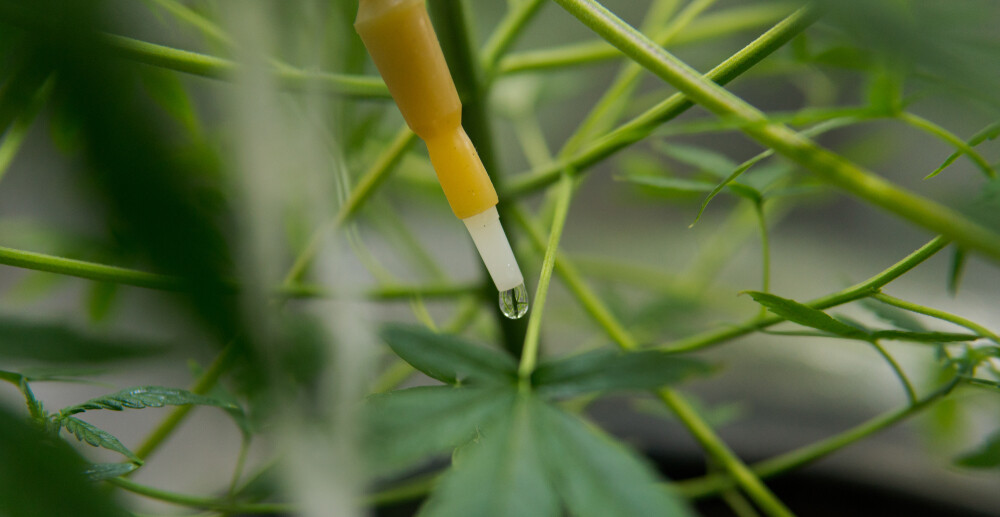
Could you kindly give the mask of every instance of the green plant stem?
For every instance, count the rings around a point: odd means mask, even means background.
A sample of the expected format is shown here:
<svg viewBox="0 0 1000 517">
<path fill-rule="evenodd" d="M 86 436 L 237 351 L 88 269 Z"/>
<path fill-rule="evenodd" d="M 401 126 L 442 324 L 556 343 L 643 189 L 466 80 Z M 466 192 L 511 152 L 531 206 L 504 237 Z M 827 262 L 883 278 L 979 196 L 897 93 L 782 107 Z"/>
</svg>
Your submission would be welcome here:
<svg viewBox="0 0 1000 517">
<path fill-rule="evenodd" d="M 112 478 L 105 481 L 111 484 L 130 492 L 153 499 L 185 507 L 209 510 L 226 513 L 243 514 L 262 514 L 291 513 L 297 511 L 297 506 L 285 503 L 233 503 L 220 499 L 182 494 L 167 491 L 140 484 L 121 478 Z"/>
<path fill-rule="evenodd" d="M 544 0 L 526 0 L 508 9 L 507 15 L 501 21 L 498 26 L 490 36 L 480 52 L 480 65 L 488 79 L 494 75 L 498 61 L 522 33 L 524 28 L 535 15 L 543 4 Z"/>
<path fill-rule="evenodd" d="M 839 450 L 887 428 L 927 408 L 947 395 L 959 383 L 959 375 L 941 388 L 912 404 L 900 409 L 881 415 L 836 435 L 752 465 L 752 471 L 762 478 L 770 478 L 814 462 Z M 736 484 L 729 474 L 719 473 L 700 478 L 681 481 L 671 486 L 679 493 L 690 498 L 702 498 L 714 495 Z"/>
<path fill-rule="evenodd" d="M 239 65 L 230 60 L 189 51 L 172 48 L 118 35 L 102 34 L 101 41 L 111 50 L 120 57 L 141 63 L 193 75 L 214 79 L 228 80 L 237 74 Z M 308 71 L 288 66 L 274 68 L 273 72 L 278 88 L 294 91 L 310 90 L 358 98 L 387 99 L 391 98 L 383 81 L 377 77 L 360 76 Z"/>
<path fill-rule="evenodd" d="M 658 392 L 659 397 L 678 417 L 711 457 L 715 459 L 747 494 L 766 514 L 774 517 L 781 516 L 793 516 L 792 512 L 765 486 L 758 476 L 737 457 L 709 426 L 680 395 L 671 390 L 664 389 Z"/>
<path fill-rule="evenodd" d="M 600 300 L 598 296 L 585 282 L 573 263 L 562 253 L 557 253 L 554 258 L 554 269 L 564 284 L 574 295 L 588 313 L 613 341 L 624 349 L 629 350 L 637 348 L 639 344 L 620 323 Z M 546 253 L 546 242 L 542 231 L 534 221 L 528 217 L 520 207 L 512 207 L 511 211 L 514 218 L 525 231 L 535 248 L 541 253 Z"/>
<path fill-rule="evenodd" d="M 888 352 L 878 341 L 873 339 L 869 342 L 883 358 L 891 368 L 894 374 L 899 380 L 903 388 L 908 400 L 911 404 L 915 404 L 918 399 L 917 393 L 902 367 Z"/>
<path fill-rule="evenodd" d="M 736 7 L 707 15 L 693 22 L 684 30 L 679 32 L 670 42 L 673 47 L 706 41 L 773 24 L 788 14 L 790 9 L 786 6 L 770 4 Z M 501 60 L 498 68 L 501 75 L 540 70 L 551 70 L 564 67 L 597 63 L 623 56 L 620 51 L 603 41 L 596 40 L 552 48 L 514 53 Z M 657 33 L 656 39 L 660 42 L 661 34 Z"/>
<path fill-rule="evenodd" d="M 809 139 L 784 125 L 771 122 L 762 112 L 706 78 L 644 36 L 594 0 L 556 0 L 564 9 L 643 66 L 685 94 L 693 101 L 719 116 L 741 119 L 749 124 L 742 130 L 750 137 L 810 170 L 823 180 L 917 225 L 949 237 L 968 248 L 976 250 L 1000 262 L 1000 236 L 943 205 L 898 187 L 840 156 L 820 147 Z"/>
<path fill-rule="evenodd" d="M 573 185 L 569 175 L 565 175 L 557 192 L 558 199 L 537 287 L 533 301 L 522 353 L 518 371 L 522 386 L 529 386 L 531 375 L 537 363 L 539 349 L 540 333 L 543 312 L 556 259 L 559 244 L 563 229 L 565 225 L 573 192 Z"/>
<path fill-rule="evenodd" d="M 820 310 L 840 305 L 873 295 L 882 287 L 918 265 L 944 248 L 951 242 L 945 236 L 938 236 L 894 265 L 867 280 L 845 289 L 813 300 L 807 303 L 809 307 Z M 705 348 L 743 336 L 774 325 L 786 320 L 778 316 L 755 317 L 743 323 L 722 329 L 702 333 L 660 346 L 660 350 L 673 353 L 688 352 Z"/>
<path fill-rule="evenodd" d="M 167 439 L 195 406 L 191 405 L 183 405 L 175 408 L 170 413 L 147 437 L 135 451 L 136 456 L 145 460 Z M 234 339 L 224 347 L 222 351 L 189 389 L 193 393 L 203 395 L 208 393 L 233 363 L 236 357 L 236 353 L 240 345 L 238 340 Z"/>
<path fill-rule="evenodd" d="M 985 174 L 987 178 L 992 179 L 997 177 L 996 171 L 992 167 L 985 158 L 981 155 L 970 145 L 963 140 L 944 128 L 928 120 L 914 114 L 905 111 L 898 114 L 897 118 L 907 124 L 937 137 L 955 147 L 957 151 L 965 155 Z"/>
<path fill-rule="evenodd" d="M 91 280 L 170 292 L 182 292 L 189 288 L 182 278 L 85 261 L 8 248 L 0 247 L 0 264 L 31 270 L 48 272 Z M 414 296 L 436 298 L 457 296 L 475 291 L 479 287 L 469 284 L 458 284 L 447 282 L 437 282 L 423 285 L 386 285 L 356 293 L 370 300 L 385 301 L 407 299 Z M 274 295 L 281 298 L 328 298 L 338 296 L 335 292 L 322 286 L 294 283 L 274 289 Z M 238 292 L 239 286 L 235 281 L 221 282 L 218 288 L 226 292 Z"/>
<path fill-rule="evenodd" d="M 502 199 L 512 199 L 521 197 L 544 188 L 558 180 L 564 169 L 572 170 L 575 176 L 588 171 L 590 167 L 623 149 L 647 137 L 662 124 L 679 116 L 694 105 L 683 93 L 677 93 L 645 112 L 618 127 L 613 131 L 570 156 L 513 177 L 499 191 Z M 801 9 L 780 22 L 758 38 L 708 72 L 704 77 L 721 85 L 726 84 L 747 71 L 802 32 L 816 20 L 817 14 L 809 9 Z"/>
<path fill-rule="evenodd" d="M 990 330 L 985 327 L 963 317 L 896 298 L 881 292 L 877 292 L 871 296 L 880 302 L 913 312 L 950 322 L 968 329 L 981 336 L 991 339 L 997 343 L 1000 343 L 1000 336 L 996 333 Z"/>
<path fill-rule="evenodd" d="M 642 75 L 643 68 L 629 61 L 619 72 L 614 80 L 567 141 L 560 152 L 560 157 L 568 156 L 577 151 L 582 145 L 591 141 L 594 136 L 603 134 L 610 130 L 624 111 Z M 657 29 L 662 25 L 670 21 L 667 27 L 667 37 L 660 43 L 664 44 L 705 9 L 711 6 L 717 0 L 695 0 L 688 4 L 684 10 L 671 19 L 678 2 L 671 0 L 654 2 L 649 8 L 643 22 L 642 30 L 646 32 Z"/>
</svg>

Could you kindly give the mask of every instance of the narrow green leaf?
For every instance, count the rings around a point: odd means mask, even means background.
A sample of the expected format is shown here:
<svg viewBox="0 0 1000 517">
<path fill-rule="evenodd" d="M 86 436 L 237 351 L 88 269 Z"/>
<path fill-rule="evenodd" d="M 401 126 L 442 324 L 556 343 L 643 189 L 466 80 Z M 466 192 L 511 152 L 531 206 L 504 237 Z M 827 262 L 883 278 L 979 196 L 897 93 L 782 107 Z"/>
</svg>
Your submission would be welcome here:
<svg viewBox="0 0 1000 517">
<path fill-rule="evenodd" d="M 190 98 L 177 73 L 173 71 L 150 67 L 142 67 L 138 75 L 144 89 L 153 101 L 190 132 L 194 134 L 200 130 L 195 110 Z"/>
<path fill-rule="evenodd" d="M 155 344 L 139 339 L 81 331 L 61 324 L 24 320 L 6 316 L 0 316 L 0 358 L 30 359 L 57 363 L 76 364 L 145 357 L 161 353 L 167 348 L 161 344 Z"/>
<path fill-rule="evenodd" d="M 420 371 L 433 378 L 449 384 L 481 383 L 486 384 L 505 384 L 512 385 L 516 376 L 516 366 L 511 356 L 463 340 L 455 336 L 434 333 L 422 327 L 394 325 L 382 329 L 381 336 L 397 355 Z"/>
<path fill-rule="evenodd" d="M 374 469 L 378 472 L 386 472 L 411 466 L 431 455 L 449 451 L 475 438 L 479 430 L 509 409 L 514 397 L 514 389 L 434 386 L 407 389 L 369 397 L 364 408 L 365 432 L 364 447 Z"/>
<path fill-rule="evenodd" d="M 89 400 L 83 403 L 65 408 L 60 411 L 60 415 L 66 416 L 83 412 L 89 410 L 107 410 L 120 411 L 124 409 L 140 409 L 148 407 L 162 407 L 168 405 L 202 405 L 215 406 L 230 409 L 239 407 L 232 403 L 223 401 L 203 395 L 199 395 L 183 389 L 152 386 L 131 388 Z"/>
<path fill-rule="evenodd" d="M 755 291 L 744 291 L 757 302 L 773 313 L 795 323 L 843 337 L 868 340 L 871 336 L 864 331 L 842 322 L 821 311 L 814 309 L 790 299 L 786 299 L 772 294 Z"/>
<path fill-rule="evenodd" d="M 893 330 L 880 330 L 872 333 L 871 336 L 875 339 L 884 339 L 925 343 L 948 343 L 974 341 L 981 338 L 977 334 L 963 333 L 929 332 L 917 332 Z"/>
<path fill-rule="evenodd" d="M 955 459 L 955 464 L 962 467 L 982 469 L 987 468 L 995 468 L 1000 467 L 1000 432 L 993 434 L 982 444 L 976 449 L 961 455 Z"/>
<path fill-rule="evenodd" d="M 730 182 L 727 186 L 734 193 L 746 199 L 756 203 L 762 201 L 762 196 L 760 192 L 752 187 L 742 184 L 734 182 Z"/>
<path fill-rule="evenodd" d="M 422 517 L 464 517 L 471 516 L 494 517 L 557 517 L 561 515 L 559 501 L 542 461 L 542 450 L 535 406 L 540 403 L 527 396 L 521 396 L 510 409 L 511 413 L 504 415 L 489 426 L 484 428 L 475 442 L 464 447 L 461 454 L 418 514 Z"/>
<path fill-rule="evenodd" d="M 860 301 L 860 305 L 879 319 L 894 326 L 899 329 L 914 332 L 924 332 L 928 329 L 916 318 L 911 313 L 898 308 L 878 301 L 871 298 L 866 298 Z"/>
<path fill-rule="evenodd" d="M 709 364 L 693 359 L 666 354 L 656 351 L 623 352 L 615 350 L 602 349 L 559 360 L 542 363 L 533 373 L 532 382 L 539 394 L 549 397 L 564 397 L 594 392 L 605 392 L 623 390 L 649 390 L 680 382 L 696 375 L 706 375 L 714 370 Z"/>
<path fill-rule="evenodd" d="M 119 292 L 119 284 L 108 282 L 93 282 L 89 287 L 87 294 L 87 312 L 91 321 L 96 322 L 104 321 L 110 313 Z"/>
<path fill-rule="evenodd" d="M 663 176 L 628 175 L 615 178 L 639 185 L 650 187 L 672 193 L 689 193 L 708 192 L 713 189 L 714 184 L 708 182 L 671 177 Z"/>
<path fill-rule="evenodd" d="M 697 168 L 701 172 L 706 172 L 721 179 L 728 177 L 733 170 L 737 168 L 737 164 L 724 155 L 708 149 L 689 145 L 667 144 L 659 143 L 656 148 L 673 159 Z"/>
<path fill-rule="evenodd" d="M 131 461 L 138 464 L 142 464 L 142 460 L 120 442 L 116 437 L 105 431 L 89 423 L 73 417 L 66 417 L 59 421 L 64 428 L 70 433 L 74 435 L 79 441 L 87 443 L 93 446 L 108 449 L 123 454 Z"/>
<path fill-rule="evenodd" d="M 971 148 L 987 140 L 992 140 L 1000 136 L 1000 120 L 989 125 L 975 134 L 966 142 Z M 931 178 L 939 174 L 960 158 L 964 153 L 961 151 L 955 151 L 936 169 L 924 179 Z"/>
<path fill-rule="evenodd" d="M 967 260 L 967 254 L 965 249 L 959 246 L 956 246 L 951 257 L 947 287 L 949 294 L 953 297 L 957 295 L 960 287 L 962 277 L 964 273 Z"/>
<path fill-rule="evenodd" d="M 139 467 L 133 463 L 100 463 L 88 465 L 83 474 L 92 481 L 101 481 L 121 476 L 130 473 Z"/>
<path fill-rule="evenodd" d="M 690 227 L 693 227 L 700 219 L 708 205 L 724 188 L 732 183 L 745 172 L 761 161 L 773 155 L 773 151 L 767 150 L 748 160 L 734 169 L 718 184 L 713 187 L 708 195 L 703 201 L 695 220 L 691 223 Z"/>
<path fill-rule="evenodd" d="M 684 517 L 694 515 L 680 498 L 659 482 L 653 469 L 618 442 L 579 418 L 539 401 L 532 405 L 538 423 L 539 443 L 547 473 L 570 514 L 579 517 L 605 517 L 615 515 L 653 517 Z"/>
</svg>

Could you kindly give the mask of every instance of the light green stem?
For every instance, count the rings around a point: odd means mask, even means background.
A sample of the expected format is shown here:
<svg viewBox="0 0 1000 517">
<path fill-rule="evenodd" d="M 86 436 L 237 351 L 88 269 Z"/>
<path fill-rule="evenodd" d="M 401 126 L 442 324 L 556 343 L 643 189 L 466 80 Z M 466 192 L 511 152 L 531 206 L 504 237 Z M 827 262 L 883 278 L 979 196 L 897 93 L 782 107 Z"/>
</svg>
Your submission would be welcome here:
<svg viewBox="0 0 1000 517">
<path fill-rule="evenodd" d="M 589 168 L 621 150 L 647 137 L 662 124 L 677 117 L 694 105 L 683 93 L 677 93 L 617 128 L 607 135 L 588 145 L 572 156 L 560 159 L 547 165 L 516 176 L 506 182 L 500 189 L 501 198 L 508 200 L 538 191 L 557 181 L 564 169 L 571 170 L 575 176 L 587 172 Z M 817 15 L 813 10 L 802 9 L 789 16 L 735 54 L 724 61 L 705 75 L 706 79 L 724 85 L 743 74 L 803 31 L 815 21 Z"/>
<path fill-rule="evenodd" d="M 879 292 L 871 296 L 876 300 L 905 310 L 925 315 L 945 321 L 950 322 L 968 329 L 983 337 L 991 339 L 1000 345 L 1000 336 L 985 327 L 963 317 L 896 298 L 881 292 Z"/>
<path fill-rule="evenodd" d="M 543 4 L 544 0 L 525 0 L 510 9 L 484 45 L 480 53 L 481 68 L 488 79 L 494 74 L 499 60 L 514 42 L 523 32 L 523 28 L 534 16 Z"/>
<path fill-rule="evenodd" d="M 906 112 L 902 112 L 897 115 L 898 119 L 916 128 L 938 137 L 953 146 L 961 153 L 965 155 L 985 174 L 988 179 L 996 178 L 996 172 L 984 157 L 980 154 L 970 145 L 949 131 L 938 125 L 928 120 L 914 114 Z"/>
<path fill-rule="evenodd" d="M 673 47 L 706 41 L 765 26 L 772 24 L 788 15 L 790 9 L 786 6 L 771 4 L 736 7 L 707 15 L 693 22 L 685 29 L 672 38 L 671 43 Z M 500 61 L 499 70 L 500 74 L 509 74 L 542 70 L 551 70 L 564 67 L 598 63 L 620 57 L 622 52 L 603 41 L 597 40 L 571 44 L 553 48 L 520 52 L 512 54 Z M 661 41 L 663 30 L 654 39 Z"/>
<path fill-rule="evenodd" d="M 657 45 L 594 0 L 556 0 L 563 8 L 634 60 L 685 94 L 693 101 L 719 116 L 744 120 L 748 125 L 742 130 L 750 137 L 810 170 L 824 180 L 860 198 L 932 231 L 949 237 L 968 248 L 977 250 L 1000 262 L 1000 236 L 943 205 L 900 188 L 840 156 L 820 147 L 809 139 L 784 125 L 771 122 L 762 112 L 708 79 Z"/>
<path fill-rule="evenodd" d="M 821 310 L 840 305 L 873 295 L 882 287 L 918 265 L 946 247 L 951 242 L 946 237 L 938 236 L 899 262 L 878 274 L 858 284 L 832 294 L 812 300 L 806 304 L 812 308 Z M 774 325 L 786 320 L 777 316 L 752 318 L 744 323 L 722 329 L 705 332 L 661 346 L 660 350 L 677 353 L 698 350 L 731 340 Z"/>
<path fill-rule="evenodd" d="M 891 368 L 894 374 L 899 380 L 910 403 L 913 404 L 917 403 L 918 397 L 914 387 L 901 366 L 876 339 L 870 342 L 876 350 L 883 358 Z"/>
<path fill-rule="evenodd" d="M 522 386 L 527 386 L 538 359 L 541 325 L 543 312 L 548 292 L 560 240 L 566 221 L 572 196 L 572 181 L 568 175 L 564 175 L 558 191 L 558 200 L 538 283 L 529 319 L 522 353 L 518 371 Z"/>
</svg>

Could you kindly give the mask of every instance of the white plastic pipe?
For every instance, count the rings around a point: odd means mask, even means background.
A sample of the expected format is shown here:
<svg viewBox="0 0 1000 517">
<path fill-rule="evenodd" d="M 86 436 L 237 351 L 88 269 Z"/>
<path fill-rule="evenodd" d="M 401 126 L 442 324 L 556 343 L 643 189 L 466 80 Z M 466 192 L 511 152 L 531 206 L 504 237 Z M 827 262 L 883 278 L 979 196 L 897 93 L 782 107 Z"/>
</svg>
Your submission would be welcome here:
<svg viewBox="0 0 1000 517">
<path fill-rule="evenodd" d="M 494 206 L 480 213 L 462 220 L 465 224 L 476 246 L 498 291 L 503 292 L 514 288 L 524 283 L 523 277 L 517 263 L 508 240 L 502 227 L 496 207 Z"/>
</svg>

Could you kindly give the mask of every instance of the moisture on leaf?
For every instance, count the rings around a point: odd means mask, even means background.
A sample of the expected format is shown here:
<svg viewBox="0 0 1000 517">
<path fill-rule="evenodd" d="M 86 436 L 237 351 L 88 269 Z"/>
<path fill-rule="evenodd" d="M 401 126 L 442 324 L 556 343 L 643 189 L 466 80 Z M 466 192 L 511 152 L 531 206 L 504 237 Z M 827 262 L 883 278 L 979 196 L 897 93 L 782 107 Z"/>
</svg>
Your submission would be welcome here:
<svg viewBox="0 0 1000 517">
<path fill-rule="evenodd" d="M 89 410 L 107 410 L 120 411 L 124 409 L 140 409 L 148 407 L 162 407 L 168 405 L 206 405 L 227 408 L 237 408 L 234 404 L 181 389 L 152 386 L 132 388 L 89 400 L 83 403 L 65 408 L 60 411 L 60 415 L 70 415 Z"/>
</svg>

